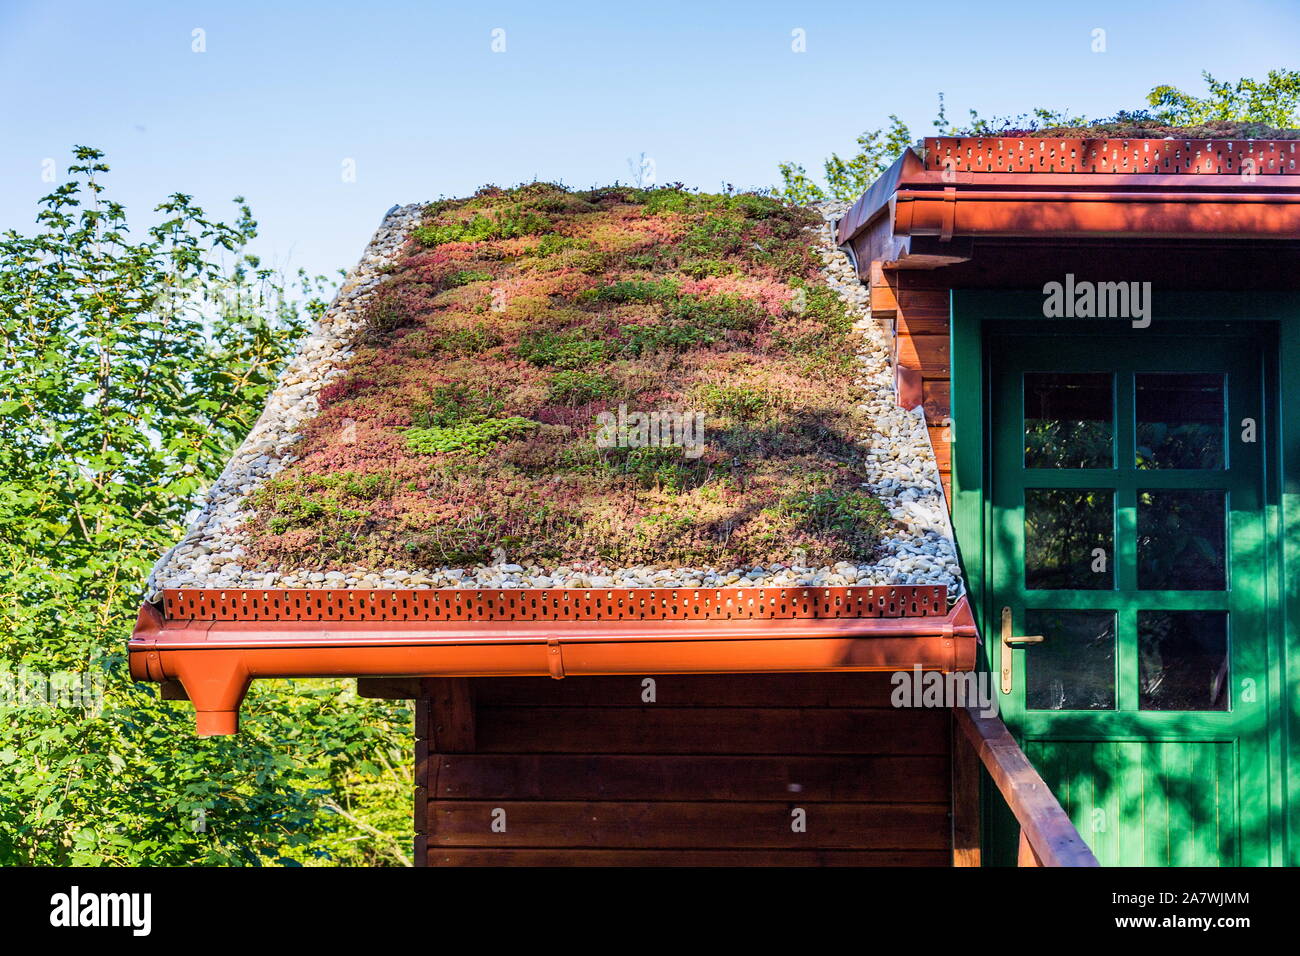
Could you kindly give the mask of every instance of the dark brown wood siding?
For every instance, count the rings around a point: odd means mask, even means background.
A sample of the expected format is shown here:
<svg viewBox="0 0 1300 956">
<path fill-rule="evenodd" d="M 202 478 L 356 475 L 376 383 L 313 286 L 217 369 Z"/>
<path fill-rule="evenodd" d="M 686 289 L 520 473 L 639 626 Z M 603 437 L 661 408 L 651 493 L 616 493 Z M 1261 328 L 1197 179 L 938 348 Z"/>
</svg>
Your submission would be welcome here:
<svg viewBox="0 0 1300 956">
<path fill-rule="evenodd" d="M 888 674 L 810 675 L 655 676 L 653 702 L 646 702 L 643 678 L 492 678 L 430 681 L 419 711 L 417 737 L 429 745 L 416 753 L 427 784 L 417 795 L 418 855 L 429 865 L 950 865 L 950 716 L 945 710 L 897 709 L 890 705 Z"/>
</svg>

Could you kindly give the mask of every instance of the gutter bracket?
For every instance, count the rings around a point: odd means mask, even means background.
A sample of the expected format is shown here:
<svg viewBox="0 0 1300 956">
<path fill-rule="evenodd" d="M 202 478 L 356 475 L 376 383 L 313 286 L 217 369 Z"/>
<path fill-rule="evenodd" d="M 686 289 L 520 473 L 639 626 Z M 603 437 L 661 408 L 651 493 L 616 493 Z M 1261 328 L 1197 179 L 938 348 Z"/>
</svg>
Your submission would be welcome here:
<svg viewBox="0 0 1300 956">
<path fill-rule="evenodd" d="M 948 186 L 943 189 L 943 214 L 940 238 L 940 242 L 948 242 L 953 238 L 955 219 L 956 187 Z"/>
<path fill-rule="evenodd" d="M 562 655 L 561 645 L 558 639 L 552 638 L 547 641 L 547 653 L 548 667 L 551 678 L 559 680 L 565 677 Z"/>
</svg>

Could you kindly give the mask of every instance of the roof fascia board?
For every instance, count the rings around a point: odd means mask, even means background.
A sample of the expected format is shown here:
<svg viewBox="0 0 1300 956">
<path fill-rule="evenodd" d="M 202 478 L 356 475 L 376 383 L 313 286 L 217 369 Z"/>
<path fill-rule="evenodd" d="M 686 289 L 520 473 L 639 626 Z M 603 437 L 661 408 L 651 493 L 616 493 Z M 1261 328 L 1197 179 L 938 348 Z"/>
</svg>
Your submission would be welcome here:
<svg viewBox="0 0 1300 956">
<path fill-rule="evenodd" d="M 928 181 L 923 162 L 914 149 L 909 147 L 867 190 L 850 208 L 837 224 L 836 243 L 843 246 L 865 229 L 889 207 L 890 199 L 900 185 Z"/>
</svg>

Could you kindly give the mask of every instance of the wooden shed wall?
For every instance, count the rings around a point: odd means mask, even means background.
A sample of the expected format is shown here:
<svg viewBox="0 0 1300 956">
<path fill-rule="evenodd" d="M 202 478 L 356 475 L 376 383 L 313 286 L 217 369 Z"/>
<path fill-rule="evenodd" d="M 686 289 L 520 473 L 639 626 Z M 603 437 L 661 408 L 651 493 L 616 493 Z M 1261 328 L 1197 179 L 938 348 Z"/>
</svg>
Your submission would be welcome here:
<svg viewBox="0 0 1300 956">
<path fill-rule="evenodd" d="M 889 674 L 655 676 L 655 702 L 644 701 L 643 677 L 427 679 L 417 711 L 417 858 L 428 865 L 948 865 L 952 862 L 950 732 L 949 713 L 941 709 L 897 709 L 889 705 Z M 806 831 L 793 828 L 797 808 L 805 811 Z"/>
</svg>

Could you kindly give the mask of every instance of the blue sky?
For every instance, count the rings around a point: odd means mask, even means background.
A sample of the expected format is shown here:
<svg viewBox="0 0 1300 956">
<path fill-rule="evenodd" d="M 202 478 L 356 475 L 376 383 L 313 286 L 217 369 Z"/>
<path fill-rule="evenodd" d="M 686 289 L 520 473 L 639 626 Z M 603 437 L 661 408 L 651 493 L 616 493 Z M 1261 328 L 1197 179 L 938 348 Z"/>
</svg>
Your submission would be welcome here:
<svg viewBox="0 0 1300 956">
<path fill-rule="evenodd" d="M 52 158 L 62 176 L 75 143 L 106 150 L 112 194 L 143 224 L 151 207 L 173 190 L 190 193 L 211 212 L 229 213 L 232 196 L 246 195 L 263 230 L 256 249 L 277 265 L 328 273 L 353 264 L 383 212 L 395 203 L 466 194 L 487 181 L 505 185 L 538 177 L 581 187 L 629 178 L 628 159 L 644 153 L 654 160 L 657 179 L 706 188 L 772 185 L 779 161 L 793 159 L 815 169 L 830 151 L 851 152 L 856 135 L 898 112 L 918 135 L 929 134 L 939 91 L 946 93 L 950 116 L 1016 114 L 1039 105 L 1097 115 L 1140 106 L 1150 87 L 1165 82 L 1201 92 L 1200 70 L 1233 79 L 1300 64 L 1300 4 L 1293 0 L 1224 2 L 901 2 L 588 3 L 282 2 L 0 2 L 0 228 L 30 229 L 37 199 L 52 187 L 41 179 L 42 163 Z M 1106 30 L 1106 52 L 1091 52 L 1093 29 Z M 806 31 L 806 53 L 791 51 L 795 29 Z M 491 51 L 495 29 L 505 30 L 505 52 Z M 202 29 L 207 51 L 194 53 L 193 30 Z M 347 160 L 355 165 L 355 181 L 344 181 Z"/>
</svg>

